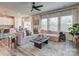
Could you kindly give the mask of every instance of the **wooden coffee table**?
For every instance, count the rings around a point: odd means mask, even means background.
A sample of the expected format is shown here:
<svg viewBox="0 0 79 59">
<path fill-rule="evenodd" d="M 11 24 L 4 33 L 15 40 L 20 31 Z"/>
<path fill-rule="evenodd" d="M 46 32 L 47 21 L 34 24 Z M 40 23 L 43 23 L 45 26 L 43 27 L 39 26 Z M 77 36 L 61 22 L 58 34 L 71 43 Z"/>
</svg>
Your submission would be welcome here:
<svg viewBox="0 0 79 59">
<path fill-rule="evenodd" d="M 42 45 L 43 43 L 48 44 L 48 37 L 44 38 L 41 38 L 43 39 L 37 38 L 33 40 L 34 44 L 34 46 L 41 49 L 42 47 Z"/>
</svg>

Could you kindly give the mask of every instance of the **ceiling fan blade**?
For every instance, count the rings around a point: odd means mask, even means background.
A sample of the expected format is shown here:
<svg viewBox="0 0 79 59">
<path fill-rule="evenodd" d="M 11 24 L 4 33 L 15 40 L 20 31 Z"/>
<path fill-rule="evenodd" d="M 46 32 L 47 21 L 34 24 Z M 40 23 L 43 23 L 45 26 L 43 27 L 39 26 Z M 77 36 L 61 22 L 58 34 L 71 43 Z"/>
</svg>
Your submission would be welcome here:
<svg viewBox="0 0 79 59">
<path fill-rule="evenodd" d="M 33 10 L 34 9 L 40 11 L 42 11 L 38 8 L 43 7 L 43 5 L 36 6 L 34 1 L 33 3 L 32 1 L 32 8 L 31 13 Z"/>
<path fill-rule="evenodd" d="M 34 9 L 40 11 L 42 11 L 40 9 L 36 8 Z"/>
<path fill-rule="evenodd" d="M 42 5 L 38 5 L 40 6 L 36 6 L 37 8 L 42 7 L 44 6 Z"/>
</svg>

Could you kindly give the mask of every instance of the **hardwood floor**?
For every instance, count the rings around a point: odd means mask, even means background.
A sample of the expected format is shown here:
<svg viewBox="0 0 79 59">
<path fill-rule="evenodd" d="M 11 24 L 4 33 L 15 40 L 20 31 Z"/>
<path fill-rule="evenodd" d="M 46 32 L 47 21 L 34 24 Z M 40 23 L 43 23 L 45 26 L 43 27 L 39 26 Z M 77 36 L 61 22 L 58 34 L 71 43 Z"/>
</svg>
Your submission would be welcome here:
<svg viewBox="0 0 79 59">
<path fill-rule="evenodd" d="M 25 45 L 19 47 L 15 49 L 12 48 L 11 50 L 7 45 L 6 40 L 0 40 L 0 56 L 79 56 L 79 47 L 78 49 L 72 41 L 60 42 L 56 42 L 48 41 L 50 42 L 46 45 L 43 45 L 43 48 L 41 49 L 34 47 L 33 43 L 31 42 L 29 42 Z"/>
<path fill-rule="evenodd" d="M 10 49 L 7 45 L 7 44 L 6 40 L 0 40 L 0 56 L 23 56 L 26 55 L 22 53 L 17 49 Z"/>
</svg>

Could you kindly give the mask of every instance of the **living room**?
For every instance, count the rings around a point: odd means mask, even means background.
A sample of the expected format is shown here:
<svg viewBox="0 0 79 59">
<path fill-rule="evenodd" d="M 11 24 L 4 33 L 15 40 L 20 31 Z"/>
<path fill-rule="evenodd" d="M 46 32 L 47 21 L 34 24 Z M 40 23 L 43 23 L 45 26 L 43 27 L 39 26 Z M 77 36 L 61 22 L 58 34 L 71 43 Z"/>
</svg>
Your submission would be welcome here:
<svg viewBox="0 0 79 59">
<path fill-rule="evenodd" d="M 0 51 L 0 55 L 5 56 L 78 56 L 79 54 L 78 50 L 79 50 L 79 20 L 79 3 L 77 2 L 0 2 L 0 48 L 1 46 Z M 74 32 L 72 34 L 72 30 L 73 26 L 74 25 L 78 26 L 78 29 Z M 39 5 L 40 7 L 40 8 L 38 7 Z M 76 35 L 77 33 L 78 35 Z"/>
</svg>

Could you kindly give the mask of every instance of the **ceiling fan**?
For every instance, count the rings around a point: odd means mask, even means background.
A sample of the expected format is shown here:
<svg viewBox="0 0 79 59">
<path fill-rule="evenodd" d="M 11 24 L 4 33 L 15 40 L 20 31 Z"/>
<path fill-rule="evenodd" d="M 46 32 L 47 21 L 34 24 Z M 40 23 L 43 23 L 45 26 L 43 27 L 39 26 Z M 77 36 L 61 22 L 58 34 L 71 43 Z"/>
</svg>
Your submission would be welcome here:
<svg viewBox="0 0 79 59">
<path fill-rule="evenodd" d="M 32 3 L 32 8 L 31 13 L 34 9 L 40 11 L 42 11 L 38 8 L 43 7 L 43 5 L 36 6 L 35 3 L 35 2 Z"/>
</svg>

